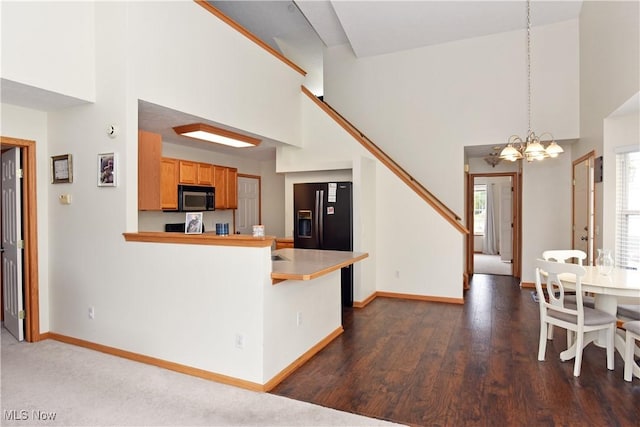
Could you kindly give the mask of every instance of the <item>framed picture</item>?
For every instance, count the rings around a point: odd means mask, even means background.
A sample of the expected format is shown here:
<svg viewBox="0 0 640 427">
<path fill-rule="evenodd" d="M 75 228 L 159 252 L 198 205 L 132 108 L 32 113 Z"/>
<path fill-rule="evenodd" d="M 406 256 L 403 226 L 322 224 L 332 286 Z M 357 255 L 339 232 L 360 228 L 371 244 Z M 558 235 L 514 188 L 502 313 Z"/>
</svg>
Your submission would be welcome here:
<svg viewBox="0 0 640 427">
<path fill-rule="evenodd" d="M 201 212 L 190 212 L 186 213 L 185 224 L 185 234 L 201 234 L 203 229 L 203 221 L 202 223 L 203 213 Z"/>
<path fill-rule="evenodd" d="M 62 183 L 73 183 L 72 162 L 72 158 L 71 154 L 64 154 L 66 155 L 51 156 L 51 183 L 55 184 Z"/>
<path fill-rule="evenodd" d="M 97 185 L 100 187 L 115 187 L 117 184 L 117 159 L 115 153 L 103 153 L 98 155 L 98 170 Z"/>
</svg>

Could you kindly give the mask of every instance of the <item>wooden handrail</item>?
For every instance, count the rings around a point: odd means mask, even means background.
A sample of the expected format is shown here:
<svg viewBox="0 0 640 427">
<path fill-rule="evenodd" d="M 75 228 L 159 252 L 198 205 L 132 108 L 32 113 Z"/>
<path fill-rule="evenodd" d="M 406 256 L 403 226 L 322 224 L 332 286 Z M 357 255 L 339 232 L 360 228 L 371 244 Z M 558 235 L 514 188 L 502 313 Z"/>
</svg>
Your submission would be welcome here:
<svg viewBox="0 0 640 427">
<path fill-rule="evenodd" d="M 341 126 L 345 130 L 351 135 L 367 150 L 397 176 L 460 232 L 469 235 L 469 230 L 460 222 L 461 218 L 405 170 L 372 141 L 326 102 L 319 99 L 304 86 L 302 86 L 302 91 Z"/>
<path fill-rule="evenodd" d="M 211 5 L 208 1 L 202 0 L 193 0 L 199 5 L 226 23 L 230 26 L 273 55 L 293 69 L 304 76 L 306 76 L 306 71 L 291 61 L 243 27 L 232 19 L 225 15 L 222 11 Z"/>
</svg>

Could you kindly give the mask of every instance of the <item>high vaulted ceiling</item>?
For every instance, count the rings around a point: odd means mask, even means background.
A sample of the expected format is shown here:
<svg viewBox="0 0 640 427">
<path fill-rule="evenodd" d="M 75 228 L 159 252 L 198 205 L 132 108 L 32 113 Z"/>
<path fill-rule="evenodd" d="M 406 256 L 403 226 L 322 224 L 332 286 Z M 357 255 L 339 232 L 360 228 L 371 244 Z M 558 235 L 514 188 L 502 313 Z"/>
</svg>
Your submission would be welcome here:
<svg viewBox="0 0 640 427">
<path fill-rule="evenodd" d="M 357 57 L 376 55 L 469 38 L 526 28 L 526 0 L 502 1 L 328 1 L 312 1 L 298 0 L 296 3 L 316 30 L 322 40 L 328 45 L 340 44 L 348 41 Z M 531 7 L 532 25 L 540 25 L 563 21 L 578 17 L 582 1 L 533 1 Z M 343 31 L 335 23 L 336 18 Z M 330 13 L 329 8 L 333 9 L 335 13 Z"/>
<path fill-rule="evenodd" d="M 276 49 L 281 50 L 278 44 L 279 39 L 293 44 L 297 39 L 302 47 L 314 38 L 313 31 L 325 46 L 333 46 L 348 43 L 357 57 L 365 57 L 469 38 L 526 28 L 526 0 L 485 1 L 479 0 L 464 1 L 450 0 L 397 1 L 304 0 L 254 1 L 234 0 L 230 1 L 211 1 L 212 4 Z M 533 0 L 531 4 L 532 25 L 543 25 L 578 18 L 583 1 L 567 0 L 544 1 Z"/>
<path fill-rule="evenodd" d="M 375 56 L 415 48 L 504 32 L 527 29 L 527 0 L 506 0 L 494 1 L 472 0 L 415 0 L 411 1 L 357 0 L 273 0 L 257 1 L 234 0 L 230 1 L 209 1 L 217 8 L 275 49 L 295 62 L 308 72 L 322 75 L 322 47 L 348 44 L 357 57 Z M 582 6 L 582 1 L 570 0 L 531 0 L 531 18 L 532 26 L 549 24 L 577 18 Z M 480 147 L 468 147 L 467 154 L 471 157 L 484 157 L 494 150 L 492 146 Z"/>
</svg>

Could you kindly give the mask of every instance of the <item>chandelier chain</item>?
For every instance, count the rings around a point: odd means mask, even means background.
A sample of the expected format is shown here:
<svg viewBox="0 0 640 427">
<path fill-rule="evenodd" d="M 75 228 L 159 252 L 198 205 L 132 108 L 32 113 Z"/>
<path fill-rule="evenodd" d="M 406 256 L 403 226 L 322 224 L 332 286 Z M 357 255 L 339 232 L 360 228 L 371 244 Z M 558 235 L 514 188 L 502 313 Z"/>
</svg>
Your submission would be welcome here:
<svg viewBox="0 0 640 427">
<path fill-rule="evenodd" d="M 540 135 L 536 135 L 532 130 L 532 108 L 531 57 L 531 4 L 532 0 L 527 0 L 527 31 L 526 35 L 527 39 L 526 51 L 527 71 L 527 114 L 528 130 L 524 139 L 517 135 L 511 135 L 506 146 L 501 151 L 498 159 L 505 159 L 511 161 L 519 160 L 524 158 L 529 162 L 536 160 L 542 160 L 548 157 L 556 157 L 565 151 L 555 141 L 553 137 L 549 132 L 545 132 Z M 546 136 L 550 137 L 551 141 L 546 148 L 541 141 Z M 495 165 L 493 158 L 489 157 L 484 159 L 493 166 Z"/>
<path fill-rule="evenodd" d="M 530 7 L 531 9 L 530 0 L 527 3 L 527 93 L 528 97 L 527 101 L 528 121 L 528 132 L 527 139 L 532 130 L 531 124 L 531 14 Z"/>
</svg>

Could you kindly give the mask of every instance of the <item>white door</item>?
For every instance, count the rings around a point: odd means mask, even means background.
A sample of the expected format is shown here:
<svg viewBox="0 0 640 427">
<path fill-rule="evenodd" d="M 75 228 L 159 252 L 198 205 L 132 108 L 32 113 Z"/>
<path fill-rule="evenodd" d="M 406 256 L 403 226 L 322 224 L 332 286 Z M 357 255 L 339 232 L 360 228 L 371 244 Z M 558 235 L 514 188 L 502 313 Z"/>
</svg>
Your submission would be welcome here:
<svg viewBox="0 0 640 427">
<path fill-rule="evenodd" d="M 238 207 L 236 211 L 236 231 L 240 234 L 253 234 L 253 225 L 260 225 L 260 219 L 259 211 L 260 201 L 260 190 L 259 179 L 255 178 L 238 176 Z"/>
<path fill-rule="evenodd" d="M 587 259 L 584 264 L 590 265 L 593 258 L 593 222 L 592 199 L 593 195 L 592 174 L 592 158 L 590 157 L 573 164 L 573 171 L 574 180 L 573 191 L 573 248 L 584 251 L 587 255 Z"/>
<path fill-rule="evenodd" d="M 22 263 L 21 206 L 21 186 L 18 170 L 20 166 L 20 153 L 19 148 L 13 148 L 2 153 L 2 258 L 2 273 L 4 325 L 19 341 L 24 340 L 23 288 L 22 283 Z"/>
<path fill-rule="evenodd" d="M 500 231 L 499 248 L 501 260 L 507 262 L 512 262 L 513 258 L 513 212 L 513 186 L 511 182 L 511 178 L 506 182 L 500 182 Z"/>
</svg>

